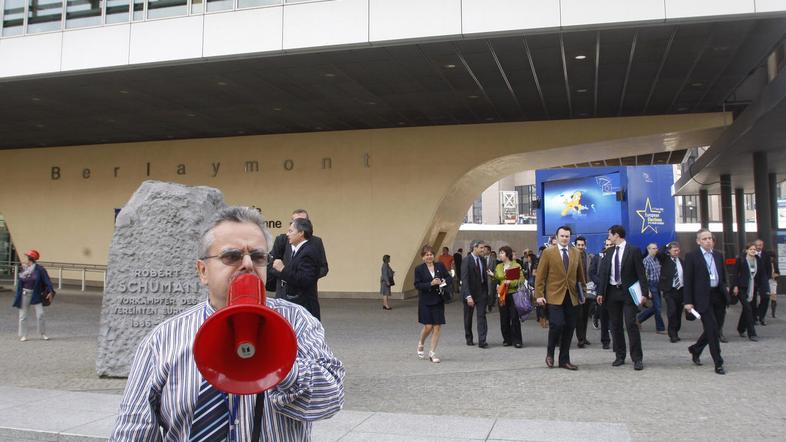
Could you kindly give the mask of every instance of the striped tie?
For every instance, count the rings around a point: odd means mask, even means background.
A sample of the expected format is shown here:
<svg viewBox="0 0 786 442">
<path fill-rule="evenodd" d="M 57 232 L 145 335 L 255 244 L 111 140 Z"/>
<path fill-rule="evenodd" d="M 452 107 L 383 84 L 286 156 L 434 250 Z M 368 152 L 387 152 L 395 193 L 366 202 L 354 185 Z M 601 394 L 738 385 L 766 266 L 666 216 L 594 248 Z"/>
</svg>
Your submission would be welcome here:
<svg viewBox="0 0 786 442">
<path fill-rule="evenodd" d="M 225 399 L 225 395 L 211 386 L 207 381 L 203 380 L 201 385 L 190 433 L 189 442 L 213 442 L 226 441 L 228 433 L 229 421 L 229 410 Z"/>
</svg>

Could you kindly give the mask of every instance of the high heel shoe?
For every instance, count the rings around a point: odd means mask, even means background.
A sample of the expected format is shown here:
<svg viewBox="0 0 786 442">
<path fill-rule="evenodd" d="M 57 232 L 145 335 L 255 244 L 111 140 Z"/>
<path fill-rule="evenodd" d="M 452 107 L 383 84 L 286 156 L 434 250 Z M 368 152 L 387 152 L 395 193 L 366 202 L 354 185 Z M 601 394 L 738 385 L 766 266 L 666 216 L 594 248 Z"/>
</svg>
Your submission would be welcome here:
<svg viewBox="0 0 786 442">
<path fill-rule="evenodd" d="M 422 360 L 423 359 L 425 359 L 425 355 L 424 346 L 425 345 L 419 344 L 417 348 L 417 357 Z"/>
<path fill-rule="evenodd" d="M 383 306 L 383 308 L 382 306 L 383 310 L 392 310 L 392 308 L 388 306 Z"/>
<path fill-rule="evenodd" d="M 429 358 L 432 363 L 439 363 L 442 361 L 435 355 L 437 354 L 433 351 L 430 351 L 429 354 Z"/>
</svg>

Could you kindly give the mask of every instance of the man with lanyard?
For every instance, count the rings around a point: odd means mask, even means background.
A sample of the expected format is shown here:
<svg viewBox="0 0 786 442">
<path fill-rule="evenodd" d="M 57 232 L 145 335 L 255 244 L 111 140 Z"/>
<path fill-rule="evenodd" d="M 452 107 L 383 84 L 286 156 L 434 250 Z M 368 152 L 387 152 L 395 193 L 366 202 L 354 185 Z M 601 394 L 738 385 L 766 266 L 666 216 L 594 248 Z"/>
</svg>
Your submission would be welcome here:
<svg viewBox="0 0 786 442">
<path fill-rule="evenodd" d="M 643 263 L 647 277 L 649 290 L 649 297 L 652 304 L 644 310 L 638 315 L 637 320 L 640 325 L 651 316 L 655 316 L 656 330 L 656 334 L 665 334 L 665 326 L 661 314 L 661 294 L 659 290 L 659 284 L 661 272 L 661 259 L 664 257 L 659 253 L 657 243 L 651 243 L 647 245 L 647 256 L 644 258 Z"/>
<path fill-rule="evenodd" d="M 720 333 L 726 308 L 729 303 L 729 297 L 726 285 L 726 275 L 723 257 L 719 252 L 713 250 L 714 240 L 712 233 L 706 229 L 700 229 L 697 233 L 697 243 L 701 246 L 698 250 L 688 253 L 685 258 L 683 295 L 685 304 L 684 309 L 690 314 L 699 313 L 703 328 L 703 332 L 695 344 L 689 347 L 694 365 L 701 365 L 700 356 L 705 346 L 709 345 L 716 373 L 721 375 L 725 374 L 720 347 Z"/>
<path fill-rule="evenodd" d="M 209 299 L 164 321 L 142 340 L 137 350 L 110 441 L 245 441 L 250 440 L 255 416 L 265 416 L 259 427 L 261 441 L 308 441 L 311 437 L 311 421 L 332 417 L 341 409 L 344 401 L 343 379 L 345 374 L 343 366 L 326 344 L 322 324 L 302 307 L 280 299 L 267 298 L 266 305 L 282 315 L 295 329 L 298 345 L 296 360 L 286 377 L 275 387 L 259 396 L 227 394 L 217 390 L 203 379 L 195 363 L 192 349 L 197 331 L 209 316 L 225 306 L 231 281 L 238 275 L 246 273 L 255 274 L 265 281 L 272 237 L 259 213 L 255 209 L 231 207 L 217 213 L 201 236 L 196 267 L 200 281 L 208 287 Z"/>
</svg>

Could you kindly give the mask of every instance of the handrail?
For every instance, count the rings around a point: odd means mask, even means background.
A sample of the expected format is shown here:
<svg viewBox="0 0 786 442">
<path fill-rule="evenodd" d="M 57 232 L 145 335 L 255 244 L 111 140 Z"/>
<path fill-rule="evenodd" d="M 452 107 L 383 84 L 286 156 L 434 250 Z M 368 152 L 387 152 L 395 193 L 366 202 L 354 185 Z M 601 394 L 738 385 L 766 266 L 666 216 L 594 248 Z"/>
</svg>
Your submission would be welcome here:
<svg viewBox="0 0 786 442">
<path fill-rule="evenodd" d="M 57 271 L 57 288 L 62 290 L 63 275 L 63 271 L 76 271 L 80 272 L 81 287 L 81 291 L 85 291 L 86 285 L 86 276 L 88 272 L 102 274 L 102 288 L 106 286 L 106 277 L 107 265 L 88 264 L 53 262 L 39 261 L 40 264 L 51 272 L 56 269 Z M 18 273 L 21 266 L 21 262 L 11 262 L 9 263 L 0 263 L 0 270 L 5 269 L 12 270 L 13 274 L 14 287 L 17 285 Z"/>
</svg>

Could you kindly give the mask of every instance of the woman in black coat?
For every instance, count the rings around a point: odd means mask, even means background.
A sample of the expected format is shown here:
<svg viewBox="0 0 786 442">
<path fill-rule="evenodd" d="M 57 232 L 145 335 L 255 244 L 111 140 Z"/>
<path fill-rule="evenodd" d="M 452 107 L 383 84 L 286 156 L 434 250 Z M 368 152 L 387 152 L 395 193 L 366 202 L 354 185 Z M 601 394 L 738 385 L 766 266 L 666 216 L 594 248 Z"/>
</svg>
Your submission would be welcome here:
<svg viewBox="0 0 786 442">
<path fill-rule="evenodd" d="M 444 302 L 440 294 L 440 286 L 450 294 L 452 279 L 449 272 L 441 262 L 435 260 L 434 248 L 426 244 L 421 250 L 421 257 L 424 263 L 415 268 L 415 280 L 414 284 L 419 293 L 418 310 L 419 323 L 424 324 L 420 334 L 417 352 L 418 358 L 425 359 L 424 343 L 426 338 L 431 334 L 431 347 L 429 353 L 430 362 L 439 363 L 440 359 L 435 355 L 441 331 L 441 325 L 445 323 Z"/>
<path fill-rule="evenodd" d="M 757 250 L 754 243 L 748 243 L 744 253 L 738 257 L 735 265 L 732 294 L 739 299 L 742 306 L 742 310 L 738 324 L 737 329 L 741 337 L 745 336 L 746 330 L 751 341 L 758 341 L 758 339 L 754 325 L 754 317 L 751 304 L 751 300 L 759 294 L 765 300 L 769 289 L 769 284 L 766 271 L 764 267 L 763 261 L 757 254 Z"/>
</svg>

